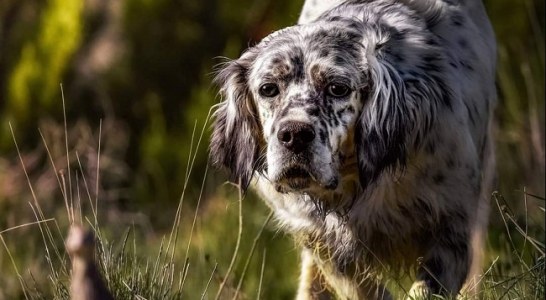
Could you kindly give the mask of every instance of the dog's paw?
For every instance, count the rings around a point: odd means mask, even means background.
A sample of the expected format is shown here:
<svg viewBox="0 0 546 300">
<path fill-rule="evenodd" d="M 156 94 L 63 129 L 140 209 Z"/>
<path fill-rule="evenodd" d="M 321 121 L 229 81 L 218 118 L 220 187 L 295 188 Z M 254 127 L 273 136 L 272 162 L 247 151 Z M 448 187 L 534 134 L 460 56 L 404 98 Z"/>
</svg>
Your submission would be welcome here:
<svg viewBox="0 0 546 300">
<path fill-rule="evenodd" d="M 430 289 L 427 284 L 426 281 L 423 280 L 414 282 L 406 298 L 406 300 L 421 300 L 430 299 L 432 294 Z"/>
</svg>

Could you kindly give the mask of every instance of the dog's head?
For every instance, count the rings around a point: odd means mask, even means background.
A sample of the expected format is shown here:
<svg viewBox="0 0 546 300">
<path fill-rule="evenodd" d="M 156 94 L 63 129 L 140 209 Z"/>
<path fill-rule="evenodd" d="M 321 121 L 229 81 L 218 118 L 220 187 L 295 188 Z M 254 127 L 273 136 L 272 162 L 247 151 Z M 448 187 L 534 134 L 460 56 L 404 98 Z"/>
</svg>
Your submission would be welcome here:
<svg viewBox="0 0 546 300">
<path fill-rule="evenodd" d="M 336 18 L 310 24 L 291 27 L 274 33 L 255 46 L 247 50 L 239 59 L 226 63 L 217 74 L 217 81 L 221 88 L 220 92 L 224 100 L 216 108 L 211 145 L 211 157 L 215 163 L 228 168 L 234 181 L 246 187 L 255 172 L 260 172 L 281 192 L 317 193 L 336 189 L 347 176 L 359 177 L 361 185 L 365 187 L 375 180 L 383 171 L 395 169 L 405 163 L 408 150 L 419 139 L 417 126 L 425 121 L 415 111 L 415 101 L 423 93 L 434 91 L 433 86 L 417 90 L 417 81 L 405 83 L 403 77 L 412 76 L 407 73 L 401 75 L 397 65 L 417 55 L 410 50 L 401 50 L 396 47 L 409 47 L 405 44 L 412 33 L 398 34 L 391 28 L 351 19 Z"/>
</svg>

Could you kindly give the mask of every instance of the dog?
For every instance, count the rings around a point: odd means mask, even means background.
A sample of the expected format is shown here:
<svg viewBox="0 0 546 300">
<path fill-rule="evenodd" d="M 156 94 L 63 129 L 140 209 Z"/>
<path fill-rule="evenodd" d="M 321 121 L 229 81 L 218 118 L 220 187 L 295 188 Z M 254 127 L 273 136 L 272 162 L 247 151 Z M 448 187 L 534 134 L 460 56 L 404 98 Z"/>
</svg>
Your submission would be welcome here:
<svg viewBox="0 0 546 300">
<path fill-rule="evenodd" d="M 406 297 L 410 299 L 439 295 L 454 297 L 475 287 L 481 270 L 482 250 L 488 221 L 489 199 L 495 180 L 494 150 L 491 132 L 493 126 L 492 113 L 496 103 L 495 77 L 496 49 L 494 34 L 481 0 L 306 0 L 297 25 L 274 32 L 233 60 L 220 66 L 216 78 L 222 100 L 214 109 L 210 153 L 212 163 L 228 170 L 231 180 L 245 190 L 251 185 L 272 209 L 280 227 L 292 234 L 302 249 L 302 271 L 296 299 L 393 299 L 384 284 L 408 275 L 415 279 Z"/>
</svg>

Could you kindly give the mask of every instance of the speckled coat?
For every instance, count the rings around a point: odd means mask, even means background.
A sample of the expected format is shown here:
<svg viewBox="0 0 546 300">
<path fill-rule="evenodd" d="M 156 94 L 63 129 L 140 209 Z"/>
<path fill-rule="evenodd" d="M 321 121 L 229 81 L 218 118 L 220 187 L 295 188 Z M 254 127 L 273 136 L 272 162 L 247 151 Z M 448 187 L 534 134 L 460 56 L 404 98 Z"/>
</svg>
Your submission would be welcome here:
<svg viewBox="0 0 546 300">
<path fill-rule="evenodd" d="M 470 291 L 480 271 L 481 256 L 489 209 L 489 196 L 494 184 L 494 151 L 491 140 L 492 114 L 496 101 L 495 83 L 496 46 L 492 29 L 480 0 L 367 0 L 329 1 L 307 0 L 297 25 L 277 31 L 244 52 L 240 58 L 223 64 L 217 76 L 223 100 L 215 108 L 211 150 L 211 161 L 228 169 L 232 180 L 245 189 L 251 184 L 274 211 L 280 227 L 293 234 L 302 247 L 302 272 L 297 299 L 327 299 L 329 294 L 341 299 L 388 299 L 392 297 L 384 287 L 386 281 L 409 275 L 416 279 L 407 297 L 438 295 L 454 296 L 460 292 L 465 282 Z"/>
</svg>

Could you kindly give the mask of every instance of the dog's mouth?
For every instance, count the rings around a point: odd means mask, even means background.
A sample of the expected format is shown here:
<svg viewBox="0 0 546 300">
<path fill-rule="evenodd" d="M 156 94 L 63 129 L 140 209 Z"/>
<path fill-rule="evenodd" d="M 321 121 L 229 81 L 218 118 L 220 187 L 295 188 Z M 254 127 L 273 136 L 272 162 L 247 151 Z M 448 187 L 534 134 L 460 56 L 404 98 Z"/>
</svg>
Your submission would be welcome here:
<svg viewBox="0 0 546 300">
<path fill-rule="evenodd" d="M 338 185 L 338 178 L 333 178 L 327 182 L 323 183 L 319 181 L 313 171 L 302 165 L 294 165 L 284 169 L 273 181 L 277 191 L 282 193 L 295 192 L 313 193 L 314 192 L 329 190 L 335 190 Z"/>
<path fill-rule="evenodd" d="M 285 193 L 291 191 L 301 191 L 307 188 L 309 188 L 315 179 L 314 178 L 309 170 L 302 166 L 296 165 L 285 168 L 279 175 L 275 181 L 275 187 L 277 191 Z"/>
</svg>

